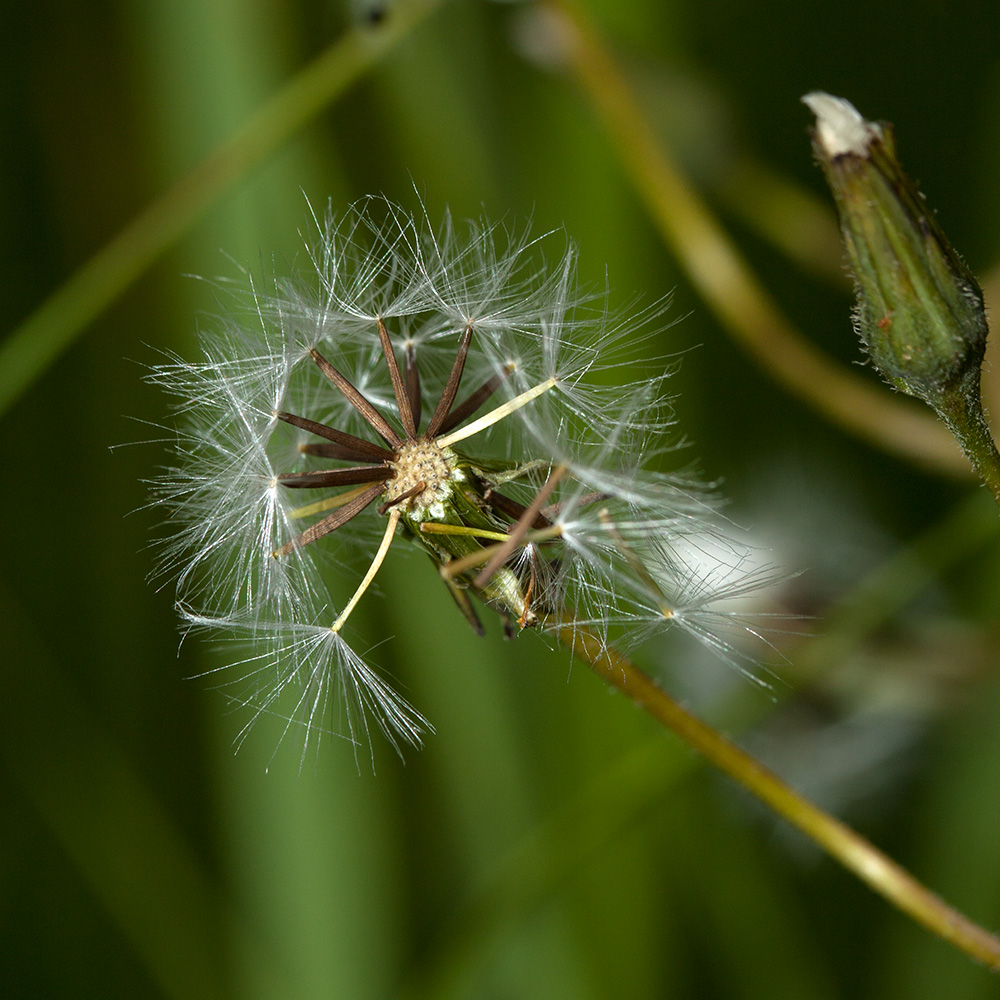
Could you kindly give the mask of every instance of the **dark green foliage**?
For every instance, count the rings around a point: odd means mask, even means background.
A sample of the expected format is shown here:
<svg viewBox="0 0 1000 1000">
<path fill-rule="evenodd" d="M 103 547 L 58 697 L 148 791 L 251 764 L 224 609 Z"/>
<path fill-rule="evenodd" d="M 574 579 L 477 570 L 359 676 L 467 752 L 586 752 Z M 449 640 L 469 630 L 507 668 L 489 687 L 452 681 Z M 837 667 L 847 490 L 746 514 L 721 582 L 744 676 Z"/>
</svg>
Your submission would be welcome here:
<svg viewBox="0 0 1000 1000">
<path fill-rule="evenodd" d="M 306 252 L 291 236 L 311 201 L 339 207 L 373 191 L 415 207 L 414 185 L 431 215 L 533 217 L 538 231 L 563 226 L 581 246 L 582 277 L 600 287 L 610 274 L 614 306 L 675 291 L 673 315 L 689 317 L 662 335 L 662 352 L 686 352 L 677 381 L 679 426 L 694 445 L 684 456 L 725 481 L 734 520 L 753 525 L 795 578 L 782 594 L 782 608 L 814 617 L 805 639 L 775 636 L 774 692 L 762 691 L 683 643 L 650 652 L 673 690 L 895 856 L 948 900 L 991 928 L 999 927 L 1000 544 L 994 507 L 969 502 L 969 489 L 873 452 L 790 399 L 732 346 L 679 275 L 579 94 L 561 75 L 521 59 L 510 42 L 533 31 L 529 7 L 458 0 L 423 24 L 327 113 L 239 184 L 1 417 L 3 556 L 0 565 L 0 974 L 4 998 L 392 998 L 875 1000 L 997 997 L 998 980 L 913 926 L 730 789 L 636 709 L 530 634 L 511 642 L 474 636 L 420 554 L 391 558 L 378 582 L 388 599 L 358 606 L 358 634 L 394 637 L 369 654 L 438 729 L 403 765 L 382 746 L 376 775 L 358 774 L 350 746 L 328 741 L 302 765 L 278 720 L 264 720 L 234 757 L 239 725 L 203 674 L 228 658 L 178 643 L 168 593 L 146 584 L 154 522 L 140 481 L 166 460 L 161 444 L 107 449 L 162 433 L 125 417 L 164 422 L 164 399 L 141 378 L 157 347 L 190 353 L 198 311 L 219 312 L 216 290 L 183 274 L 234 276 L 232 258 L 258 275 Z M 818 86 L 849 97 L 871 117 L 892 119 L 953 240 L 981 277 L 1000 259 L 1000 27 L 990 4 L 734 3 L 632 0 L 590 4 L 662 127 L 781 302 L 813 341 L 850 363 L 849 292 L 790 266 L 733 206 L 737 163 L 759 162 L 821 198 L 799 96 Z M 76 6 L 45 0 L 8 6 L 0 39 L 4 79 L 0 152 L 3 331 L 14 326 L 172 180 L 233 131 L 253 108 L 342 29 L 339 5 L 211 0 Z"/>
</svg>

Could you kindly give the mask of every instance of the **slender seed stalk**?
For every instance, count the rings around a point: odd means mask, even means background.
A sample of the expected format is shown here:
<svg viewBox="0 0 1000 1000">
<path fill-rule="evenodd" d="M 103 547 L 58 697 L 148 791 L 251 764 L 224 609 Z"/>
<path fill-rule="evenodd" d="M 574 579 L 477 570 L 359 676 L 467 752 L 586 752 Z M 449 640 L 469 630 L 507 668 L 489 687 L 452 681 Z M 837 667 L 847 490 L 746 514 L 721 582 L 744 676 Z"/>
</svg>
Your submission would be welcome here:
<svg viewBox="0 0 1000 1000">
<path fill-rule="evenodd" d="M 369 489 L 368 484 L 361 484 L 354 488 L 316 502 L 289 510 L 289 517 L 295 519 L 305 518 L 327 510 L 342 507 Z"/>
<path fill-rule="evenodd" d="M 441 576 L 445 579 L 451 579 L 473 568 L 483 565 L 491 559 L 502 546 L 506 546 L 508 536 L 504 536 L 504 541 L 497 545 L 483 547 L 479 550 L 459 559 L 455 559 L 442 565 L 440 569 Z M 529 532 L 523 539 L 524 544 L 538 543 L 559 537 L 563 533 L 562 525 L 553 525 L 552 527 Z M 442 535 L 449 532 L 441 531 Z"/>
<path fill-rule="evenodd" d="M 678 704 L 627 658 L 605 644 L 594 635 L 568 623 L 549 622 L 562 643 L 607 682 L 627 696 L 718 768 L 818 845 L 899 910 L 969 956 L 1000 972 L 1000 940 L 940 899 L 891 858 L 847 826 L 802 797 L 758 761 Z"/>
<path fill-rule="evenodd" d="M 662 589 L 650 573 L 645 564 L 630 545 L 626 542 L 606 509 L 600 511 L 598 517 L 614 540 L 617 547 L 639 579 L 644 583 L 650 595 L 657 603 L 664 619 L 671 619 L 675 614 L 675 610 L 671 607 Z"/>
<path fill-rule="evenodd" d="M 425 522 L 420 525 L 421 532 L 427 534 L 460 535 L 487 539 L 498 542 L 506 542 L 509 537 L 506 533 L 462 525 L 455 525 L 432 522 Z"/>
<path fill-rule="evenodd" d="M 458 442 L 474 435 L 505 418 L 555 386 L 558 381 L 554 378 L 550 378 L 529 389 L 467 425 L 449 434 L 437 439 L 437 444 L 441 447 L 449 447 Z"/>
<path fill-rule="evenodd" d="M 386 530 L 379 548 L 365 576 L 352 597 L 331 627 L 332 633 L 338 633 L 348 619 L 358 602 L 370 585 L 381 566 L 389 549 L 399 523 L 400 513 L 399 508 L 393 508 L 389 514 Z"/>
<path fill-rule="evenodd" d="M 568 471 L 566 466 L 560 465 L 554 468 L 544 486 L 539 490 L 531 504 L 527 507 L 518 522 L 511 527 L 508 538 L 498 547 L 476 578 L 475 583 L 477 587 L 484 588 L 491 577 L 512 554 L 527 534 L 544 504 L 558 483 Z"/>
</svg>

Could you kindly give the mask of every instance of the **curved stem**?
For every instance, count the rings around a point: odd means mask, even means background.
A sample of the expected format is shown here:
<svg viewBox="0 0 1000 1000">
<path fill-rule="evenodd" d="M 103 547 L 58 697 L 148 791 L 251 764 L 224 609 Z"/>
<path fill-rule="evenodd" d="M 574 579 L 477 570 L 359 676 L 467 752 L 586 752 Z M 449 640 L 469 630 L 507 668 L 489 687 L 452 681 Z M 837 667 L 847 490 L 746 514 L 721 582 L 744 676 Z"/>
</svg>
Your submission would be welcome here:
<svg viewBox="0 0 1000 1000">
<path fill-rule="evenodd" d="M 572 70 L 607 130 L 632 183 L 671 250 L 722 325 L 775 380 L 838 425 L 881 448 L 901 454 L 943 473 L 968 476 L 968 464 L 940 424 L 924 411 L 851 373 L 809 343 L 786 319 L 702 200 L 658 141 L 621 72 L 572 0 L 551 0 L 564 20 Z"/>
<path fill-rule="evenodd" d="M 142 211 L 122 231 L 92 257 L 8 336 L 0 347 L 0 416 L 15 402 L 101 311 L 109 305 L 194 223 L 231 184 L 278 147 L 370 68 L 387 51 L 442 0 L 408 0 L 394 5 L 384 24 L 376 28 L 357 27 L 346 33 L 272 96 L 240 129 Z"/>
<path fill-rule="evenodd" d="M 397 529 L 401 513 L 400 509 L 396 507 L 391 510 L 384 536 L 364 578 L 357 588 L 354 594 L 330 628 L 333 633 L 338 633 L 350 616 L 358 602 L 368 588 L 381 567 Z"/>
<path fill-rule="evenodd" d="M 743 787 L 811 839 L 876 892 L 933 933 L 994 970 L 1000 971 L 1000 940 L 945 903 L 898 864 L 853 830 L 805 799 L 755 759 L 678 704 L 633 663 L 588 632 L 571 627 L 569 623 L 554 622 L 553 627 L 560 640 L 605 680 L 623 693 Z"/>
</svg>

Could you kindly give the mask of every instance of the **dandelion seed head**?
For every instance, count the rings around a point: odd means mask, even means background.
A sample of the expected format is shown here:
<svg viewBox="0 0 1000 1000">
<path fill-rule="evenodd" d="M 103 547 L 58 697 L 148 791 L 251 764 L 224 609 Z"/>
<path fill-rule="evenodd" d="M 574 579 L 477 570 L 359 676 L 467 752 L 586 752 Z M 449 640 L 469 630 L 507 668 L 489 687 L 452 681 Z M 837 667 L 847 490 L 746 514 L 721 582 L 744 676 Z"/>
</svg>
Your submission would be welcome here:
<svg viewBox="0 0 1000 1000">
<path fill-rule="evenodd" d="M 417 744 L 429 725 L 348 643 L 352 615 L 398 537 L 425 549 L 472 627 L 483 634 L 478 604 L 497 610 L 507 636 L 525 628 L 573 628 L 627 644 L 666 628 L 681 628 L 732 660 L 729 631 L 752 630 L 750 620 L 719 604 L 755 590 L 765 577 L 727 536 L 713 495 L 687 470 L 666 474 L 653 468 L 678 447 L 667 382 L 675 364 L 651 351 L 665 300 L 626 319 L 609 313 L 605 294 L 579 290 L 576 247 L 559 232 L 537 236 L 483 220 L 459 224 L 447 214 L 438 226 L 381 198 L 367 198 L 340 215 L 314 216 L 306 272 L 250 284 L 246 322 L 225 318 L 216 332 L 203 333 L 200 359 L 169 357 L 149 375 L 176 399 L 175 461 L 155 483 L 156 501 L 170 512 L 170 533 L 162 544 L 160 570 L 176 578 L 178 607 L 186 629 L 219 635 L 242 651 L 220 678 L 227 696 L 251 715 L 280 714 L 304 749 L 329 731 L 363 748 L 376 728 L 398 747 Z M 715 569 L 705 570 L 706 538 L 713 538 Z"/>
</svg>

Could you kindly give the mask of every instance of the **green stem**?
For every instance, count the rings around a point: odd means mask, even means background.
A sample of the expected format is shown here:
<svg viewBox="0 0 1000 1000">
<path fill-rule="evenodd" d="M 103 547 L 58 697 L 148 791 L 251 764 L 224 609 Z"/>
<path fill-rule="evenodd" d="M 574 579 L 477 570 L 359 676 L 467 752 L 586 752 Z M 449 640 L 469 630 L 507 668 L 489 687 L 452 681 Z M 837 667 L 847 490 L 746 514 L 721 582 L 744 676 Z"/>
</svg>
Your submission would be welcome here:
<svg viewBox="0 0 1000 1000">
<path fill-rule="evenodd" d="M 1000 971 L 1000 940 L 945 903 L 888 856 L 844 824 L 806 800 L 755 759 L 678 704 L 624 656 L 602 643 L 596 636 L 557 622 L 555 626 L 559 639 L 592 668 L 604 680 L 623 693 L 743 787 L 812 840 L 880 895 L 933 933 L 994 970 Z"/>
<path fill-rule="evenodd" d="M 316 116 L 443 0 L 409 0 L 394 5 L 383 26 L 354 28 L 336 41 L 278 91 L 235 133 L 133 219 L 111 242 L 102 248 L 11 333 L 0 347 L 0 415 L 5 413 L 96 316 L 112 302 L 199 218 L 229 186 Z"/>
<path fill-rule="evenodd" d="M 989 489 L 996 503 L 1000 506 L 1000 456 L 992 437 L 981 405 L 979 379 L 980 374 L 978 368 L 968 380 L 969 384 L 958 387 L 946 395 L 944 404 L 937 407 L 937 412 L 961 446 L 977 473 Z"/>
</svg>

